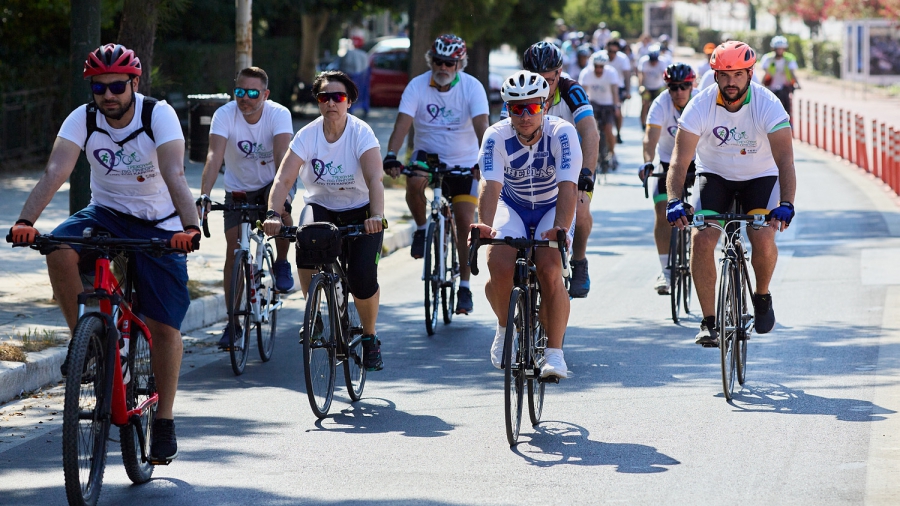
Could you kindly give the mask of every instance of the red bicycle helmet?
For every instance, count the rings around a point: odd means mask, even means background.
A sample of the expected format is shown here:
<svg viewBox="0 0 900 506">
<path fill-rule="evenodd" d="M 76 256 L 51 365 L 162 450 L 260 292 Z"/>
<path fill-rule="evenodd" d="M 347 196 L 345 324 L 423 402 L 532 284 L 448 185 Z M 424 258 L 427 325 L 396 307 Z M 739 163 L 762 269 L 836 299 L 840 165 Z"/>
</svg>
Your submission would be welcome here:
<svg viewBox="0 0 900 506">
<path fill-rule="evenodd" d="M 134 76 L 138 76 L 142 75 L 142 69 L 140 61 L 133 51 L 121 45 L 111 43 L 102 46 L 90 53 L 84 63 L 83 77 L 87 78 L 98 75 L 120 73 Z"/>
<path fill-rule="evenodd" d="M 737 41 L 729 41 L 719 45 L 713 52 L 709 61 L 711 69 L 718 71 L 726 71 L 752 68 L 756 62 L 756 53 L 750 46 L 743 42 Z"/>
<path fill-rule="evenodd" d="M 465 58 L 467 54 L 465 41 L 461 38 L 453 34 L 445 34 L 440 36 L 435 40 L 431 49 L 431 56 L 445 59 L 458 60 Z"/>
<path fill-rule="evenodd" d="M 664 73 L 664 79 L 666 83 L 691 82 L 695 81 L 696 75 L 691 66 L 683 63 L 676 63 L 668 66 Z"/>
</svg>

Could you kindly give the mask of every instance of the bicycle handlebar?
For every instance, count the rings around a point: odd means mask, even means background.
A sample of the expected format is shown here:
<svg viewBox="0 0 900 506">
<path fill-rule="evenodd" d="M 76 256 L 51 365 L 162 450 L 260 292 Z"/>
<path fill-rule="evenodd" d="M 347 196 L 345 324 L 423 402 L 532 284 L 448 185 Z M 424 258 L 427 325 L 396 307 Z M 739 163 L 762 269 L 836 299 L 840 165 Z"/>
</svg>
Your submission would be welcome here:
<svg viewBox="0 0 900 506">
<path fill-rule="evenodd" d="M 405 175 L 408 177 L 427 177 L 438 174 L 446 176 L 458 176 L 463 177 L 472 175 L 472 168 L 467 168 L 458 166 L 450 167 L 442 163 L 438 167 L 432 168 L 417 166 L 415 167 L 405 166 L 401 168 L 401 174 Z M 416 171 L 425 172 L 428 176 L 417 173 Z"/>
<path fill-rule="evenodd" d="M 649 193 L 648 182 L 651 177 L 655 177 L 658 178 L 662 177 L 666 177 L 666 173 L 665 172 L 661 173 L 652 173 L 647 175 L 643 180 L 643 186 L 645 197 L 646 198 L 650 197 Z"/>
<path fill-rule="evenodd" d="M 245 202 L 235 202 L 228 204 L 223 204 L 210 201 L 210 211 L 258 211 L 267 209 L 267 205 L 257 204 L 252 204 Z M 201 207 L 201 226 L 205 237 L 211 237 L 208 225 L 208 221 L 203 204 L 202 199 L 197 199 L 197 205 Z"/>
<path fill-rule="evenodd" d="M 104 250 L 137 251 L 147 251 L 158 254 L 187 253 L 183 249 L 172 248 L 169 240 L 159 238 L 141 239 L 121 238 L 104 235 L 92 236 L 89 227 L 85 236 L 54 236 L 50 234 L 37 235 L 33 243 L 13 243 L 13 247 L 28 247 L 37 250 L 47 246 L 65 244 L 79 244 L 89 249 Z M 6 241 L 12 243 L 12 235 L 6 235 Z"/>
<path fill-rule="evenodd" d="M 482 244 L 487 245 L 507 245 L 517 249 L 521 250 L 533 247 L 550 247 L 559 249 L 561 256 L 563 277 L 569 277 L 569 268 L 567 258 L 567 239 L 565 230 L 557 230 L 557 240 L 540 240 L 521 238 L 513 238 L 508 236 L 501 239 L 494 238 L 486 239 L 481 239 L 479 229 L 472 228 L 470 234 L 470 244 L 468 258 L 468 263 L 473 275 L 479 275 L 479 269 L 477 263 L 477 255 L 478 249 Z"/>
<path fill-rule="evenodd" d="M 353 225 L 339 226 L 337 227 L 342 236 L 342 238 L 351 237 L 367 234 L 365 230 L 365 224 L 359 224 L 357 225 Z M 296 241 L 296 234 L 300 227 L 301 226 L 282 226 L 278 234 L 270 237 L 274 239 L 286 239 L 292 242 Z M 385 219 L 382 224 L 384 229 L 388 228 Z"/>
<path fill-rule="evenodd" d="M 722 214 L 696 214 L 687 216 L 691 226 L 700 229 L 710 226 L 716 226 L 706 221 L 708 220 L 714 221 L 735 222 L 740 221 L 747 222 L 749 226 L 755 229 L 768 226 L 771 218 L 769 214 L 751 214 L 726 213 Z"/>
</svg>

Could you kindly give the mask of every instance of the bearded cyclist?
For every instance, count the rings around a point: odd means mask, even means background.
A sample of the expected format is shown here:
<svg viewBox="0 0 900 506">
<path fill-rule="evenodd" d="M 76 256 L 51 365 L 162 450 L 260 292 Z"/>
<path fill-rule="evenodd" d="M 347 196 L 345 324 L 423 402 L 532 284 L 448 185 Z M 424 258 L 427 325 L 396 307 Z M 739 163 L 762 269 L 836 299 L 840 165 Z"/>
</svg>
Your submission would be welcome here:
<svg viewBox="0 0 900 506">
<path fill-rule="evenodd" d="M 577 132 L 569 122 L 544 113 L 551 86 L 538 74 L 521 70 L 504 81 L 500 92 L 511 116 L 491 126 L 486 133 L 479 157 L 485 181 L 482 185 L 479 203 L 479 223 L 473 227 L 478 228 L 482 237 L 535 238 L 528 231 L 543 239 L 555 239 L 558 230 L 564 230 L 571 239 L 581 162 L 581 152 L 575 140 Z M 534 257 L 541 289 L 541 319 L 548 336 L 545 361 L 541 368 L 541 377 L 556 376 L 562 378 L 569 377 L 562 346 L 569 315 L 570 304 L 562 278 L 562 268 L 559 252 L 551 248 L 538 248 Z M 516 250 L 507 244 L 488 247 L 487 260 L 490 276 L 485 289 L 486 295 L 498 319 L 497 329 L 491 349 L 491 361 L 495 368 L 500 368 L 516 259 Z"/>
<path fill-rule="evenodd" d="M 562 75 L 562 54 L 557 46 L 549 42 L 542 41 L 534 44 L 527 49 L 522 57 L 525 70 L 540 74 L 546 81 L 549 86 L 548 101 L 545 112 L 549 115 L 560 117 L 575 126 L 580 142 L 580 150 L 583 154 L 582 174 L 586 174 L 593 180 L 598 160 L 600 138 L 593 112 L 593 108 L 583 87 L 575 80 Z M 568 294 L 574 298 L 586 298 L 590 289 L 590 280 L 586 255 L 587 242 L 592 229 L 593 223 L 590 207 L 593 182 L 589 191 L 579 192 L 576 207 L 576 220 L 572 250 L 572 277 Z M 500 118 L 509 117 L 505 106 Z"/>
<path fill-rule="evenodd" d="M 756 293 L 752 294 L 756 331 L 762 335 L 771 331 L 776 321 L 769 286 L 777 259 L 775 232 L 787 229 L 794 215 L 793 203 L 796 187 L 791 128 L 787 113 L 776 96 L 762 85 L 751 82 L 756 55 L 752 48 L 740 41 L 730 41 L 717 46 L 710 60 L 711 67 L 716 73 L 717 86 L 707 88 L 694 97 L 683 111 L 676 136 L 674 153 L 667 180 L 668 201 L 666 214 L 669 222 L 682 230 L 688 223 L 680 192 L 692 159 L 696 153 L 697 190 L 693 196 L 694 213 L 715 214 L 728 212 L 738 191 L 740 210 L 769 209 L 770 226 L 746 231 L 752 247 L 751 261 L 756 278 Z M 714 315 L 716 274 L 714 251 L 719 238 L 718 229 L 710 227 L 693 232 L 691 270 L 703 316 L 695 343 L 708 347 L 718 346 L 718 331 Z"/>
<path fill-rule="evenodd" d="M 682 63 L 678 63 L 667 66 L 664 77 L 667 87 L 653 102 L 649 109 L 643 144 L 643 157 L 645 162 L 639 171 L 639 177 L 643 182 L 654 170 L 653 160 L 657 154 L 664 173 L 668 172 L 675 143 L 675 136 L 678 129 L 678 121 L 684 108 L 697 92 L 693 87 L 696 75 L 690 66 Z M 666 202 L 667 198 L 666 179 L 661 176 L 653 191 L 653 198 L 655 213 L 654 237 L 662 270 L 654 287 L 659 295 L 668 295 L 671 283 L 671 271 L 667 269 L 671 228 L 666 220 Z M 691 160 L 687 175 L 688 187 L 693 185 L 695 166 Z"/>
</svg>

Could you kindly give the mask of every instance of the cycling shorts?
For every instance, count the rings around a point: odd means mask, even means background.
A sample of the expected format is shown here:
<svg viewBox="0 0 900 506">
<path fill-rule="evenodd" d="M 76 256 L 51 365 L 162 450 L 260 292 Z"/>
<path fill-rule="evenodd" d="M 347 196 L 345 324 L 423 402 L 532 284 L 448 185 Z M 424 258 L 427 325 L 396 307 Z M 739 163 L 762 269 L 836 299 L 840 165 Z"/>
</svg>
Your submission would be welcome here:
<svg viewBox="0 0 900 506">
<path fill-rule="evenodd" d="M 377 268 L 380 258 L 384 232 L 373 234 L 365 234 L 356 236 L 345 242 L 340 258 L 346 260 L 349 291 L 356 299 L 368 299 L 375 295 L 379 287 L 377 276 Z M 302 225 L 314 222 L 330 222 L 338 226 L 357 225 L 361 224 L 370 216 L 368 203 L 359 208 L 343 211 L 332 211 L 318 204 L 308 204 L 302 210 L 299 223 Z M 311 269 L 315 266 L 302 265 L 298 263 L 297 268 Z"/>
<path fill-rule="evenodd" d="M 592 104 L 594 115 L 597 121 L 598 128 L 602 128 L 606 125 L 615 125 L 615 119 L 616 107 L 613 105 L 602 105 Z"/>
<path fill-rule="evenodd" d="M 450 203 L 463 202 L 478 203 L 478 181 L 472 175 L 467 176 L 444 176 L 442 182 L 442 194 Z M 425 156 L 424 151 L 418 150 L 412 154 L 411 160 L 424 160 Z"/>
<path fill-rule="evenodd" d="M 265 221 L 265 217 L 268 207 L 268 199 L 273 183 L 270 184 L 258 190 L 246 192 L 247 196 L 247 203 L 252 204 L 262 205 L 266 207 L 255 213 L 251 212 L 251 222 L 260 221 Z M 235 211 L 224 211 L 224 230 L 227 231 L 241 224 L 241 211 L 233 210 Z M 232 192 L 226 192 L 225 197 L 225 204 L 233 204 L 234 201 Z M 285 212 L 290 215 L 292 208 L 289 199 L 285 201 Z"/>
<path fill-rule="evenodd" d="M 646 101 L 651 102 L 660 95 L 664 88 L 654 89 L 648 89 L 641 87 L 643 88 L 641 92 L 642 99 Z"/>
<path fill-rule="evenodd" d="M 620 103 L 621 103 L 626 100 L 627 94 L 628 96 L 628 91 L 626 87 L 619 87 L 619 99 Z"/>
<path fill-rule="evenodd" d="M 136 274 L 133 310 L 132 311 L 179 330 L 190 304 L 190 299 L 187 284 L 188 278 L 186 253 L 174 253 L 156 257 L 143 252 L 134 252 Z M 163 230 L 150 225 L 141 223 L 137 218 L 128 219 L 107 208 L 97 205 L 91 205 L 72 215 L 51 232 L 55 236 L 82 236 L 83 229 L 90 227 L 104 230 L 114 237 L 140 239 L 159 238 L 169 240 L 176 232 Z M 70 247 L 80 253 L 82 248 L 77 244 Z M 47 255 L 53 250 L 41 252 Z"/>
<path fill-rule="evenodd" d="M 553 228 L 555 219 L 556 208 L 555 204 L 542 206 L 535 209 L 525 209 L 509 204 L 501 198 L 498 203 L 492 228 L 497 231 L 496 238 L 510 237 L 515 238 L 530 238 L 529 230 L 533 229 L 536 237 L 540 238 L 541 233 Z M 574 235 L 575 221 L 574 216 L 572 222 L 568 228 L 567 233 L 570 242 Z"/>
<path fill-rule="evenodd" d="M 716 214 L 729 212 L 737 194 L 737 210 L 744 213 L 757 209 L 773 209 L 779 205 L 780 195 L 780 187 L 777 176 L 766 176 L 744 181 L 729 181 L 714 173 L 705 172 L 697 174 L 698 190 L 695 192 L 692 205 L 695 213 Z"/>
<path fill-rule="evenodd" d="M 655 203 L 667 201 L 667 194 L 666 177 L 659 177 L 657 184 L 653 192 L 653 202 Z M 689 188 L 693 186 L 695 179 L 695 162 L 692 160 L 689 166 L 685 181 L 685 187 Z M 667 174 L 670 164 L 667 162 L 660 162 L 664 174 Z"/>
</svg>

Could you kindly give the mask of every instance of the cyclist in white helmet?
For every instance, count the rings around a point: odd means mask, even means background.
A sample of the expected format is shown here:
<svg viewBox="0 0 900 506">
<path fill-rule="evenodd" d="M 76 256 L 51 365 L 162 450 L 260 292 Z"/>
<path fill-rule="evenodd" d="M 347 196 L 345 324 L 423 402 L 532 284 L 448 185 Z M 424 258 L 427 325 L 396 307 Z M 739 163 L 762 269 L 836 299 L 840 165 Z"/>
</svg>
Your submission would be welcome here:
<svg viewBox="0 0 900 506">
<path fill-rule="evenodd" d="M 793 91 L 800 88 L 797 78 L 798 65 L 795 55 L 787 51 L 789 45 L 786 37 L 778 35 L 772 38 L 770 45 L 773 50 L 763 56 L 760 65 L 764 72 L 763 84 L 778 97 L 788 114 L 792 117 L 792 99 Z"/>
<path fill-rule="evenodd" d="M 538 238 L 555 238 L 558 230 L 564 230 L 571 241 L 573 233 L 577 194 L 582 155 L 575 126 L 565 120 L 545 114 L 546 103 L 551 87 L 541 75 L 528 71 L 519 71 L 505 80 L 500 91 L 511 116 L 493 125 L 486 131 L 479 158 L 484 178 L 480 191 L 478 228 L 482 237 L 529 237 L 531 229 Z M 541 368 L 541 376 L 569 377 L 561 346 L 569 317 L 570 302 L 562 278 L 560 252 L 550 248 L 539 248 L 534 256 L 543 299 L 540 317 L 549 338 L 545 354 L 546 361 Z M 500 368 L 510 294 L 512 289 L 516 252 L 511 246 L 489 246 L 487 257 L 490 278 L 485 287 L 486 295 L 498 319 L 497 330 L 491 350 L 491 359 L 494 366 Z"/>
</svg>

